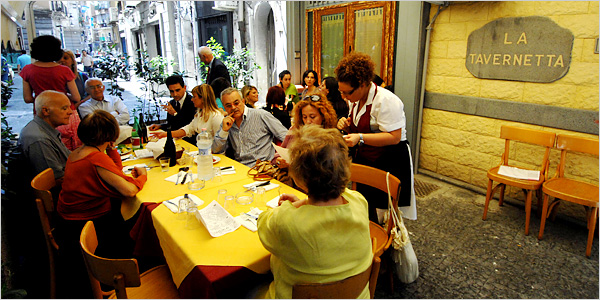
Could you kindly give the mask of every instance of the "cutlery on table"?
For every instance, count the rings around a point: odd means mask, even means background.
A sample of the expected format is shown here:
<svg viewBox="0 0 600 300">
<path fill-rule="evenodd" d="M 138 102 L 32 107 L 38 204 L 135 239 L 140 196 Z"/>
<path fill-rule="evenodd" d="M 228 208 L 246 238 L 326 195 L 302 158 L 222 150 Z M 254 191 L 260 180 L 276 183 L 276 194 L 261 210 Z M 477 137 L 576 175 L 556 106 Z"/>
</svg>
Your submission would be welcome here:
<svg viewBox="0 0 600 300">
<path fill-rule="evenodd" d="M 270 184 L 270 181 L 266 181 L 266 182 L 261 183 L 251 187 L 247 188 L 246 191 L 255 190 L 259 187 L 264 186 L 266 186 Z"/>
<path fill-rule="evenodd" d="M 182 184 L 184 183 L 187 176 L 187 172 L 189 169 L 189 167 L 182 167 L 180 168 L 179 169 L 179 170 L 177 178 L 175 183 L 176 185 L 178 184 Z M 184 178 L 185 179 L 181 182 L 179 182 L 179 179 L 181 175 L 181 171 L 182 171 L 186 172 Z"/>
</svg>

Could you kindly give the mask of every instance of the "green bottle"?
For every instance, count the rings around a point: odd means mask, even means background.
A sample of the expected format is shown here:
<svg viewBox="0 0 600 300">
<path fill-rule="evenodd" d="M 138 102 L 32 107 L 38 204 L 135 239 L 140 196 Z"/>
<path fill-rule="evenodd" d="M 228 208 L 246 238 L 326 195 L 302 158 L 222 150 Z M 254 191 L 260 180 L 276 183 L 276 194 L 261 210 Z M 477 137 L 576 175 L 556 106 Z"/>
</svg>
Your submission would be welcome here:
<svg viewBox="0 0 600 300">
<path fill-rule="evenodd" d="M 138 118 L 134 115 L 134 122 L 132 130 L 131 137 L 132 148 L 135 150 L 141 149 L 143 148 L 139 134 L 140 127 L 139 126 Z"/>
</svg>

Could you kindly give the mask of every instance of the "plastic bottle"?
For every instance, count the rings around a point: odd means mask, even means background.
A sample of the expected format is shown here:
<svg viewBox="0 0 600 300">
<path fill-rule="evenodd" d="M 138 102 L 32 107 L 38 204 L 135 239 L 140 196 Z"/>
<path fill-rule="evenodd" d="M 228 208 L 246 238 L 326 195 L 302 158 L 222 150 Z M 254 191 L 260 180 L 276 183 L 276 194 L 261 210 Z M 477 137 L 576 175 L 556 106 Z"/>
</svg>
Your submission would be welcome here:
<svg viewBox="0 0 600 300">
<path fill-rule="evenodd" d="M 142 144 L 139 133 L 139 125 L 138 118 L 134 116 L 134 122 L 131 135 L 132 149 L 135 150 L 142 149 Z"/>
<path fill-rule="evenodd" d="M 165 157 L 169 157 L 170 159 L 170 167 L 176 166 L 174 165 L 178 162 L 176 162 L 176 149 L 175 144 L 173 140 L 171 130 L 167 131 L 167 139 L 164 148 L 163 156 Z"/>
<path fill-rule="evenodd" d="M 202 128 L 202 132 L 197 135 L 197 145 L 199 153 L 197 158 L 198 170 L 198 178 L 204 180 L 208 180 L 212 179 L 213 175 L 213 162 L 211 149 L 213 140 L 207 131 L 206 128 Z"/>
</svg>

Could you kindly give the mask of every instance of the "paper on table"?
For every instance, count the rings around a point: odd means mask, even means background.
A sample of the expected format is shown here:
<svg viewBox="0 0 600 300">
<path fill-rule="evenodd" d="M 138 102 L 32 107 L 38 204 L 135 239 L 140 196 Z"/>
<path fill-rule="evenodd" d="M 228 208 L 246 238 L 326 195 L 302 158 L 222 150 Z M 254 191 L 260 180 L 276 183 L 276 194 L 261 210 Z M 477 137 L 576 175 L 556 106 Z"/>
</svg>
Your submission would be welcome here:
<svg viewBox="0 0 600 300">
<path fill-rule="evenodd" d="M 254 182 L 249 184 L 243 185 L 244 188 L 249 189 L 256 190 L 256 186 L 260 184 L 264 183 L 264 181 L 256 181 Z M 270 190 L 278 187 L 279 185 L 280 184 L 270 183 L 269 185 L 261 186 L 265 188 L 265 191 L 269 191 Z"/>
<path fill-rule="evenodd" d="M 502 165 L 499 169 L 498 174 L 510 177 L 519 179 L 532 180 L 539 180 L 540 176 L 540 171 L 528 170 L 522 169 L 515 167 L 506 166 Z"/>
<path fill-rule="evenodd" d="M 272 143 L 276 151 L 281 157 L 283 159 L 289 164 L 291 162 L 289 154 L 289 149 L 284 148 L 276 145 L 277 144 Z"/>
<path fill-rule="evenodd" d="M 258 217 L 263 211 L 255 207 L 256 208 L 252 208 L 249 212 L 245 213 L 241 213 L 239 216 L 235 217 L 236 220 L 241 223 L 241 225 L 245 227 L 249 230 L 255 232 L 257 231 L 257 221 Z"/>
<path fill-rule="evenodd" d="M 198 211 L 197 217 L 204 225 L 212 237 L 218 237 L 227 233 L 233 232 L 240 227 L 240 223 L 233 218 L 217 201 L 214 200 L 204 208 Z"/>
<path fill-rule="evenodd" d="M 136 166 L 141 167 L 147 168 L 148 167 L 147 164 L 143 163 L 141 164 L 137 164 L 123 167 L 123 170 L 124 174 L 130 174 L 131 172 Z"/>
<path fill-rule="evenodd" d="M 147 149 L 141 149 L 137 150 L 134 150 L 135 155 L 137 159 L 141 158 L 152 157 L 153 155 L 152 151 L 151 151 Z"/>
<path fill-rule="evenodd" d="M 184 198 L 184 196 L 180 196 L 175 198 L 164 201 L 162 203 L 174 213 L 178 213 L 179 200 L 180 200 Z M 200 199 L 200 198 L 192 194 L 188 194 L 189 199 L 193 201 L 196 206 L 201 206 L 204 202 L 204 201 Z"/>
</svg>

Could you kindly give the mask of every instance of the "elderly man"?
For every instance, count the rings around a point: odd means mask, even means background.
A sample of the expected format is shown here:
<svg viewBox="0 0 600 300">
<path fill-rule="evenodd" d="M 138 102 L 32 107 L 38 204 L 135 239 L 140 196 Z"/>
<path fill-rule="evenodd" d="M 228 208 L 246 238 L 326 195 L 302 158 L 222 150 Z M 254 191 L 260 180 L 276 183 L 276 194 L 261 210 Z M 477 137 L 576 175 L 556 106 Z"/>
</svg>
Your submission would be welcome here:
<svg viewBox="0 0 600 300">
<path fill-rule="evenodd" d="M 241 94 L 236 88 L 228 88 L 221 93 L 221 98 L 225 109 L 228 115 L 223 120 L 221 127 L 215 136 L 212 151 L 215 153 L 224 153 L 230 145 L 234 149 L 234 160 L 252 168 L 258 159 L 271 161 L 276 153 L 272 143 L 275 137 L 282 142 L 286 136 L 287 130 L 275 117 L 265 110 L 246 107 Z"/>
<path fill-rule="evenodd" d="M 21 149 L 24 156 L 29 163 L 32 175 L 36 175 L 49 167 L 53 169 L 55 178 L 61 184 L 66 162 L 70 152 L 62 142 L 60 134 L 55 128 L 61 125 L 69 124 L 69 118 L 73 112 L 70 107 L 71 103 L 67 96 L 63 93 L 50 90 L 45 90 L 35 99 L 36 115 L 21 131 L 18 144 Z"/>
<path fill-rule="evenodd" d="M 85 87 L 86 91 L 91 98 L 79 106 L 78 110 L 82 119 L 90 113 L 96 110 L 101 109 L 111 113 L 116 119 L 120 125 L 128 125 L 130 118 L 130 116 L 127 108 L 121 99 L 104 95 L 105 87 L 99 78 L 90 78 L 85 83 Z"/>
<path fill-rule="evenodd" d="M 201 46 L 198 52 L 199 57 L 202 62 L 208 66 L 208 71 L 206 83 L 210 84 L 216 79 L 222 77 L 226 79 L 227 81 L 231 82 L 231 78 L 227 68 L 223 63 L 223 62 L 216 58 L 214 56 L 211 49 L 205 46 Z"/>
</svg>

